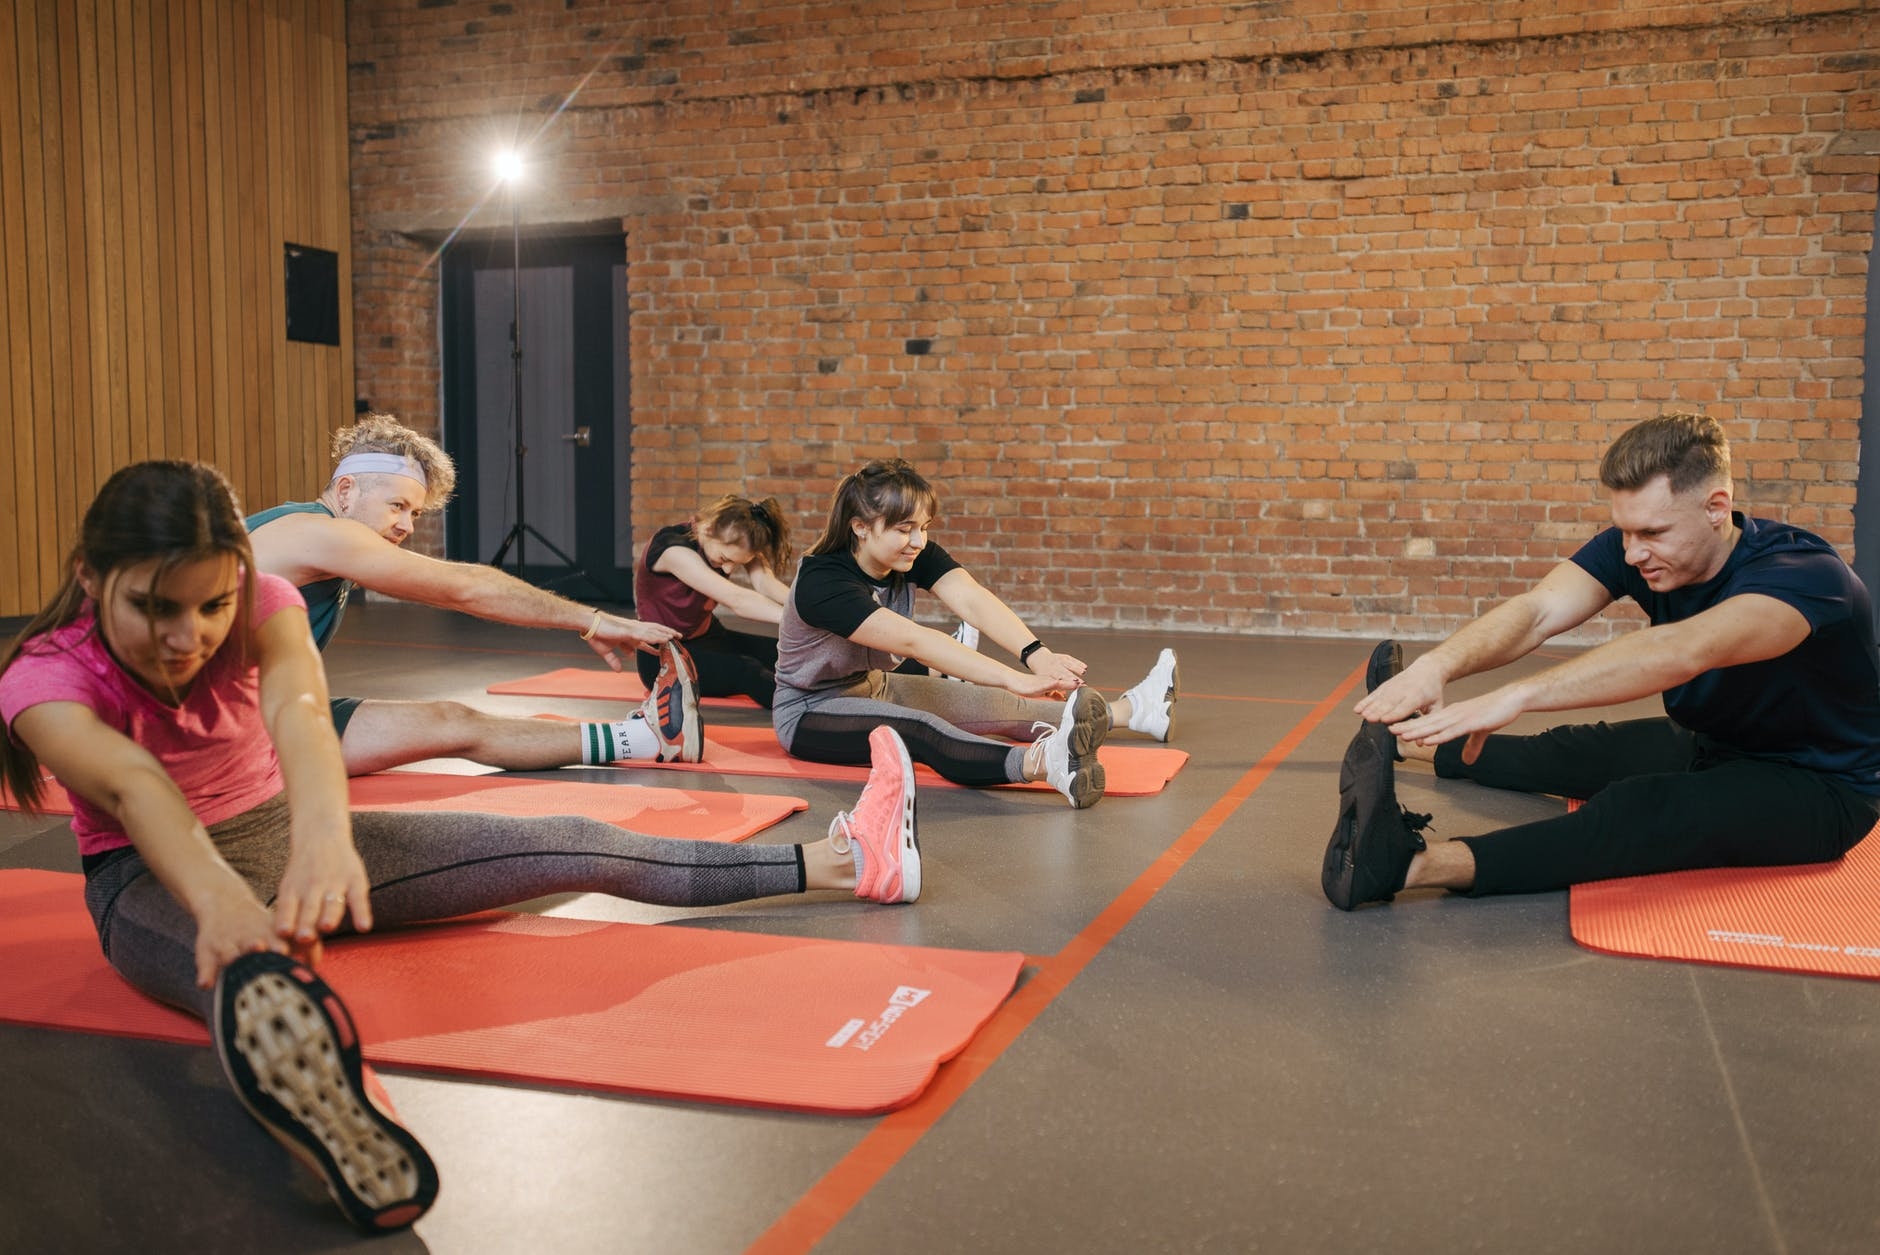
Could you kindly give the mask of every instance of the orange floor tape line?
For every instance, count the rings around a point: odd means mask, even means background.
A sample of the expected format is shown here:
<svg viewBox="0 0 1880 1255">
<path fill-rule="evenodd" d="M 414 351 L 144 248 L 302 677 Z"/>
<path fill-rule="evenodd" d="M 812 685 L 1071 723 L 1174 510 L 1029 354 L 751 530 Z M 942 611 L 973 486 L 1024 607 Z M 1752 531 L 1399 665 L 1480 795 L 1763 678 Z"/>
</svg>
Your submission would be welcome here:
<svg viewBox="0 0 1880 1255">
<path fill-rule="evenodd" d="M 1769 867 L 1703 869 L 1574 885 L 1570 893 L 1571 932 L 1579 944 L 1606 953 L 1795 972 L 1880 979 L 1880 834 L 1880 826 L 1835 863 Z"/>
<path fill-rule="evenodd" d="M 904 1106 L 923 1092 L 940 1063 L 960 1052 L 1013 990 L 1023 955 L 777 937 L 680 926 L 607 923 L 519 914 L 490 914 L 330 943 L 321 973 L 349 1003 L 368 1060 L 386 1066 L 581 1089 L 830 1114 L 873 1114 Z M 207 1043 L 201 1023 L 135 992 L 106 965 L 84 907 L 79 875 L 43 871 L 0 871 L 0 1021 L 179 1042 Z"/>
<path fill-rule="evenodd" d="M 775 795 L 726 793 L 603 783 L 524 778 L 501 775 L 459 775 L 395 771 L 354 778 L 349 782 L 352 809 L 454 811 L 520 815 L 576 814 L 594 818 L 649 835 L 700 840 L 741 841 L 809 806 L 803 798 Z M 55 784 L 49 784 L 42 808 L 49 814 L 71 814 L 70 798 Z M 12 798 L 0 791 L 0 808 L 15 809 Z"/>
</svg>

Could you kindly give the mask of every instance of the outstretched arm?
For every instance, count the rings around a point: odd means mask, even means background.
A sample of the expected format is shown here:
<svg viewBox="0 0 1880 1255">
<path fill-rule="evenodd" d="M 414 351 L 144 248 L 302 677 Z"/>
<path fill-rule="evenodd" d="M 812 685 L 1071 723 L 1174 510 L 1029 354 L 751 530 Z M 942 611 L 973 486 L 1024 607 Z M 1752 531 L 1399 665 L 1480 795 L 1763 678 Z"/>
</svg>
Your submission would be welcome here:
<svg viewBox="0 0 1880 1255">
<path fill-rule="evenodd" d="M 615 648 L 651 648 L 678 635 L 671 628 L 606 614 L 531 585 L 488 565 L 440 560 L 404 550 L 357 522 L 308 514 L 279 518 L 253 534 L 258 563 L 262 569 L 301 584 L 335 575 L 390 596 L 514 625 L 590 633 L 587 643 L 615 670 L 622 669 Z"/>
<path fill-rule="evenodd" d="M 1052 678 L 1018 671 L 963 645 L 949 635 L 924 626 L 883 607 L 874 611 L 848 638 L 870 649 L 914 658 L 935 670 L 975 683 L 1006 689 L 1021 696 L 1040 697 L 1060 687 L 1078 687 L 1075 679 L 1067 685 Z"/>
<path fill-rule="evenodd" d="M 935 582 L 932 591 L 954 613 L 1012 654 L 1017 656 L 1037 637 L 1009 606 L 962 568 L 954 568 Z M 1051 680 L 1054 687 L 1075 688 L 1081 684 L 1087 668 L 1085 663 L 1071 655 L 1055 653 L 1047 648 L 1034 651 L 1024 663 L 1033 674 Z M 950 667 L 941 667 L 949 674 L 973 678 Z"/>
<path fill-rule="evenodd" d="M 1447 682 L 1499 667 L 1528 654 L 1548 639 L 1581 624 L 1603 610 L 1613 600 L 1605 587 L 1573 562 L 1561 562 L 1532 589 L 1498 605 L 1465 626 L 1359 702 L 1355 712 L 1370 722 L 1396 723 L 1418 713 L 1442 708 Z"/>
<path fill-rule="evenodd" d="M 788 603 L 789 585 L 773 572 L 767 562 L 760 556 L 754 559 L 746 568 L 747 575 L 753 588 L 781 608 Z"/>
<path fill-rule="evenodd" d="M 305 946 L 337 928 L 350 908 L 356 929 L 367 932 L 372 924 L 367 876 L 352 841 L 347 776 L 339 740 L 333 728 L 322 662 L 310 634 L 305 611 L 295 606 L 272 614 L 256 631 L 261 715 L 279 760 L 291 825 L 289 859 L 275 898 L 274 923 L 277 934 Z"/>
<path fill-rule="evenodd" d="M 698 552 L 675 544 L 663 552 L 654 564 L 654 570 L 671 575 L 690 587 L 745 618 L 772 623 L 781 622 L 783 599 L 772 599 L 765 591 L 740 585 L 713 568 Z"/>
<path fill-rule="evenodd" d="M 11 730 L 66 788 L 114 817 L 160 882 L 197 922 L 196 971 L 198 986 L 208 989 L 223 966 L 243 953 L 266 950 L 286 953 L 288 946 L 276 932 L 269 913 L 243 879 L 221 857 L 205 829 L 156 758 L 132 740 L 103 723 L 88 706 L 75 702 L 50 702 L 29 707 L 14 718 Z"/>
<path fill-rule="evenodd" d="M 1427 747 L 1467 736 L 1464 759 L 1473 762 L 1485 737 L 1523 713 L 1608 705 L 1656 695 L 1714 669 L 1765 660 L 1787 653 L 1805 640 L 1811 630 L 1806 618 L 1791 605 L 1761 594 L 1739 594 L 1689 619 L 1640 630 L 1527 678 L 1506 684 L 1483 696 L 1450 705 L 1391 726 L 1393 734 Z"/>
</svg>

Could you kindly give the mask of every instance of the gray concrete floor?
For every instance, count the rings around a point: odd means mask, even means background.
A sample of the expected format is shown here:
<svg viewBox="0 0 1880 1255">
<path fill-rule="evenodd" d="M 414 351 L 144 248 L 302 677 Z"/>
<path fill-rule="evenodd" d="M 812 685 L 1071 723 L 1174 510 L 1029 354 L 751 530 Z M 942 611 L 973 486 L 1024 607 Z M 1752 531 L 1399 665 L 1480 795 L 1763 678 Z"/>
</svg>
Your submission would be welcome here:
<svg viewBox="0 0 1880 1255">
<path fill-rule="evenodd" d="M 1870 983 L 1612 958 L 1581 950 L 1569 939 L 1565 893 L 1478 902 L 1419 892 L 1350 916 L 1328 907 L 1316 884 L 1355 692 L 1367 642 L 1052 632 L 1052 642 L 1086 658 L 1103 687 L 1132 683 L 1166 642 L 1181 649 L 1184 689 L 1175 744 L 1194 758 L 1164 794 L 1072 812 L 1053 796 L 931 788 L 920 803 L 927 891 L 909 908 L 861 907 L 826 894 L 687 914 L 595 900 L 534 905 L 631 920 L 1028 953 L 1033 983 L 1005 1012 L 1023 1028 L 960 1085 L 898 1117 L 842 1120 L 387 1074 L 388 1089 L 439 1162 L 444 1192 L 415 1232 L 369 1241 L 375 1251 L 735 1252 L 762 1249 L 838 1252 L 1587 1252 L 1824 1253 L 1880 1250 L 1880 988 Z M 204 1050 L 0 1025 L 0 1251 L 322 1251 L 363 1245 L 315 1187 L 244 1115 Z M 602 705 L 483 695 L 486 683 L 591 659 L 578 642 L 377 602 L 354 608 L 328 660 L 335 691 L 380 697 L 455 697 L 515 713 L 605 714 Z M 1559 803 L 1443 781 L 1405 769 L 1402 800 L 1438 816 L 1434 836 L 1457 835 L 1547 813 Z M 812 806 L 756 840 L 815 840 L 853 790 L 814 782 L 686 775 L 683 786 L 801 795 Z M 0 815 L 0 866 L 77 869 L 64 823 Z M 650 770 L 581 772 L 617 783 L 675 783 Z M 711 712 L 717 720 L 759 723 L 758 712 Z"/>
</svg>

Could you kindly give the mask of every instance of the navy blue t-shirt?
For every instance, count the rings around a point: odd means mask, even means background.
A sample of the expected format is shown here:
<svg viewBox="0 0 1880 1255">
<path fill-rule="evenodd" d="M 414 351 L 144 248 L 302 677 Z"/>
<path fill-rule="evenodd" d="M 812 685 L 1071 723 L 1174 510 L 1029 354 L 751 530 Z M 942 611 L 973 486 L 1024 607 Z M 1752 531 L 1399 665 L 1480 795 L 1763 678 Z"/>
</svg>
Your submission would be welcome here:
<svg viewBox="0 0 1880 1255">
<path fill-rule="evenodd" d="M 1617 598 L 1632 597 L 1654 625 L 1683 621 L 1739 594 L 1761 594 L 1795 608 L 1808 622 L 1811 634 L 1787 654 L 1758 662 L 1709 670 L 1663 693 L 1665 711 L 1675 722 L 1742 755 L 1804 767 L 1835 776 L 1864 793 L 1880 796 L 1880 663 L 1868 590 L 1828 542 L 1800 528 L 1734 513 L 1741 534 L 1722 570 L 1708 582 L 1660 593 L 1650 589 L 1635 568 L 1625 562 L 1620 531 L 1609 527 L 1587 542 L 1571 559 Z"/>
</svg>

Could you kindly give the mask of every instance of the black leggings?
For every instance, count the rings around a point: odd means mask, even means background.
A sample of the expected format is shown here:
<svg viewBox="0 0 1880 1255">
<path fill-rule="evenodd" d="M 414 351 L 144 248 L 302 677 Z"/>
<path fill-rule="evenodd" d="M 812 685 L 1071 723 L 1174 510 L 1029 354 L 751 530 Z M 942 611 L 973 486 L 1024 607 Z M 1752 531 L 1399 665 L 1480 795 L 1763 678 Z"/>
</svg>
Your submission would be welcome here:
<svg viewBox="0 0 1880 1255">
<path fill-rule="evenodd" d="M 841 695 L 823 698 L 793 722 L 779 727 L 779 736 L 790 755 L 812 761 L 848 765 L 869 763 L 868 735 L 876 726 L 890 726 L 902 737 L 913 760 L 928 766 L 951 782 L 975 787 L 1022 782 L 1026 746 L 993 739 L 982 732 L 1028 742 L 1039 736 L 1039 725 L 1054 726 L 1063 714 L 1064 702 L 1022 698 L 1001 689 L 933 677 L 871 671 L 863 682 Z"/>
<path fill-rule="evenodd" d="M 1490 736 L 1475 765 L 1461 763 L 1461 740 L 1438 747 L 1435 764 L 1438 776 L 1471 780 L 1492 787 L 1583 798 L 1587 804 L 1565 815 L 1463 839 L 1476 857 L 1475 895 L 1548 891 L 1588 881 L 1694 868 L 1815 863 L 1839 858 L 1871 830 L 1880 816 L 1880 801 L 1820 772 L 1732 754 L 1664 718 L 1566 726 L 1532 736 Z"/>
<path fill-rule="evenodd" d="M 773 705 L 778 644 L 775 637 L 740 632 L 727 628 L 714 616 L 704 634 L 681 642 L 694 660 L 698 673 L 698 692 L 701 697 L 747 696 L 768 710 Z M 636 652 L 636 665 L 642 681 L 650 687 L 656 678 L 659 662 L 655 654 Z"/>
</svg>

